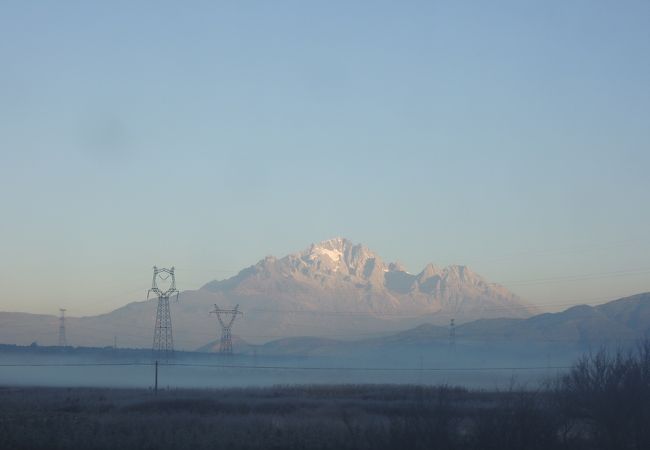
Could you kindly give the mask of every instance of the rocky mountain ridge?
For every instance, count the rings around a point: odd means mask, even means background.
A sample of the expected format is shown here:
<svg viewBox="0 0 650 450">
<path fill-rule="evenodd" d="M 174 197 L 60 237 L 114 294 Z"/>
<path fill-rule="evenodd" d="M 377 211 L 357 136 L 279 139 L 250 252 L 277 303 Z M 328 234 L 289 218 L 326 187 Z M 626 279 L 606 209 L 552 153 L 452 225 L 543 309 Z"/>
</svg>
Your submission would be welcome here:
<svg viewBox="0 0 650 450">
<path fill-rule="evenodd" d="M 461 321 L 471 320 L 481 316 L 492 316 L 495 308 L 500 310 L 498 314 L 514 317 L 525 317 L 537 311 L 502 286 L 491 283 L 465 266 L 453 265 L 441 268 L 429 263 L 419 274 L 409 274 L 399 263 L 385 263 L 380 256 L 361 244 L 355 244 L 345 238 L 335 238 L 312 245 L 303 251 L 280 258 L 269 256 L 229 280 L 208 282 L 203 288 L 215 293 L 245 294 L 250 293 L 266 293 L 270 298 L 279 290 L 291 287 L 299 292 L 312 293 L 314 297 L 323 300 L 317 306 L 382 314 L 394 312 L 424 314 L 444 313 L 455 316 Z M 334 295 L 327 295 L 328 290 Z"/>
</svg>

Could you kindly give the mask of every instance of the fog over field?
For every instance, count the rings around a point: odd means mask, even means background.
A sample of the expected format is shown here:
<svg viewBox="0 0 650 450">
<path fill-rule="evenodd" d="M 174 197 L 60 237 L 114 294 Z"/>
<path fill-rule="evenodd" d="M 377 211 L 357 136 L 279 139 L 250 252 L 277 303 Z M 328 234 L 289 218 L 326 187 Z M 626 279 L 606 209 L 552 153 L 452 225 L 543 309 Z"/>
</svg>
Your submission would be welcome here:
<svg viewBox="0 0 650 450">
<path fill-rule="evenodd" d="M 490 361 L 455 361 L 434 359 L 422 352 L 408 351 L 399 358 L 358 358 L 314 357 L 236 357 L 221 358 L 208 355 L 185 355 L 177 357 L 167 363 L 161 362 L 158 367 L 160 386 L 172 388 L 207 388 L 264 386 L 306 384 L 399 384 L 456 385 L 484 389 L 506 388 L 513 380 L 533 388 L 554 375 L 566 371 L 570 362 L 565 358 L 530 361 L 523 368 L 521 359 L 497 359 Z M 8 355 L 3 352 L 0 356 L 0 385 L 115 387 L 151 388 L 154 384 L 155 363 L 147 355 L 140 358 L 109 358 L 89 354 L 82 357 L 62 355 Z"/>
<path fill-rule="evenodd" d="M 235 336 L 233 354 L 224 354 L 218 341 L 207 344 L 198 352 L 178 351 L 171 353 L 143 349 L 5 345 L 0 347 L 0 383 L 28 385 L 127 387 L 151 387 L 155 361 L 159 360 L 159 379 L 162 386 L 183 387 L 269 386 L 279 384 L 386 384 L 450 384 L 478 388 L 501 388 L 514 381 L 534 389 L 550 377 L 567 370 L 582 355 L 604 348 L 612 350 L 632 348 L 638 340 L 650 334 L 650 292 L 612 301 L 596 307 L 584 306 L 572 307 L 560 313 L 535 315 L 527 319 L 485 319 L 466 323 L 452 329 L 429 324 L 379 337 L 350 340 L 325 339 L 306 336 L 271 340 L 263 344 L 251 345 Z"/>
</svg>

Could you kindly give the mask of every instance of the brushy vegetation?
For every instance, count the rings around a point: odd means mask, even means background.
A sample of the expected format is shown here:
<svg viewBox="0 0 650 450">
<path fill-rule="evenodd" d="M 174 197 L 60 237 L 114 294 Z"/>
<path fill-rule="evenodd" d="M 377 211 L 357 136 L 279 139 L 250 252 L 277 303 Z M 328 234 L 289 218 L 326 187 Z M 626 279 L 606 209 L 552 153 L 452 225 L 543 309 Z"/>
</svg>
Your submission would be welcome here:
<svg viewBox="0 0 650 450">
<path fill-rule="evenodd" d="M 634 351 L 609 353 L 604 350 L 581 359 L 569 373 L 537 391 L 513 388 L 504 392 L 486 392 L 447 387 L 354 385 L 342 386 L 315 386 L 206 390 L 165 390 L 156 395 L 146 390 L 27 388 L 0 388 L 0 448 L 5 449 L 254 449 L 531 449 L 650 449 L 650 341 L 646 341 Z"/>
</svg>

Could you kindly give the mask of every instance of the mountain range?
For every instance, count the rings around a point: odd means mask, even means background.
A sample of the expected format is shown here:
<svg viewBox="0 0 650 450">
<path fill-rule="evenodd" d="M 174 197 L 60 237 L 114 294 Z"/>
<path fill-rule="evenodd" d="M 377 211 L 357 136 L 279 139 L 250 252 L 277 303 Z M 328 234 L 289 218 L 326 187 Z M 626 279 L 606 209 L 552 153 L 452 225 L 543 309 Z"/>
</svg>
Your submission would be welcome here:
<svg viewBox="0 0 650 450">
<path fill-rule="evenodd" d="M 357 340 L 384 336 L 421 325 L 433 333 L 446 333 L 451 317 L 457 321 L 459 333 L 463 328 L 469 332 L 475 327 L 481 335 L 503 334 L 518 327 L 535 330 L 536 320 L 545 321 L 555 316 L 535 315 L 538 311 L 504 287 L 489 282 L 466 266 L 453 265 L 442 268 L 429 264 L 416 274 L 409 273 L 398 263 L 383 261 L 380 256 L 366 247 L 342 238 L 335 238 L 311 245 L 302 251 L 279 258 L 269 256 L 228 279 L 210 281 L 199 289 L 181 292 L 179 303 L 171 303 L 175 348 L 191 350 L 204 346 L 220 335 L 216 319 L 208 314 L 215 304 L 227 309 L 239 304 L 244 314 L 234 325 L 233 334 L 246 342 L 258 344 L 288 337 L 308 336 L 339 340 Z M 156 299 L 128 304 L 109 313 L 95 316 L 66 318 L 68 342 L 73 345 L 104 346 L 112 345 L 115 337 L 119 347 L 147 347 L 151 345 L 156 308 Z M 1 312 L 0 317 L 0 342 L 26 344 L 36 341 L 44 346 L 57 343 L 58 321 L 56 316 Z M 182 273 L 178 273 L 176 282 L 182 286 Z M 143 293 L 147 283 L 143 278 Z"/>
<path fill-rule="evenodd" d="M 224 302 L 240 303 L 244 306 L 251 307 L 360 312 L 378 316 L 384 316 L 394 314 L 420 316 L 426 314 L 436 314 L 456 317 L 461 321 L 490 316 L 525 317 L 536 311 L 505 288 L 487 281 L 467 267 L 455 265 L 441 268 L 429 263 L 419 274 L 409 274 L 399 263 L 384 263 L 380 256 L 360 244 L 355 245 L 347 239 L 335 238 L 315 244 L 301 252 L 288 255 L 280 259 L 271 256 L 242 271 L 236 276 L 227 280 L 210 282 L 201 288 L 224 298 Z"/>
</svg>

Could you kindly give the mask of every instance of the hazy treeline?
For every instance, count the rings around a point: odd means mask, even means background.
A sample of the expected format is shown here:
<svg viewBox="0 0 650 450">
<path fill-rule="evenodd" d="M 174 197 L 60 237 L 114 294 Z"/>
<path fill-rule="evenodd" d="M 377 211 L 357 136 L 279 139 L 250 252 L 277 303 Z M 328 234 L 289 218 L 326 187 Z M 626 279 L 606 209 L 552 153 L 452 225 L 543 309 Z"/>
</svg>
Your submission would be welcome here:
<svg viewBox="0 0 650 450">
<path fill-rule="evenodd" d="M 213 390 L 173 390 L 159 392 L 157 396 L 150 390 L 23 388 L 0 389 L 0 448 L 42 449 L 71 448 L 100 449 L 220 448 L 239 449 L 546 449 L 650 449 L 650 341 L 646 341 L 633 351 L 609 353 L 605 350 L 582 357 L 567 374 L 550 381 L 545 388 L 532 391 L 515 387 L 505 391 L 469 391 L 461 388 L 414 386 L 364 385 L 280 387 Z"/>
</svg>

